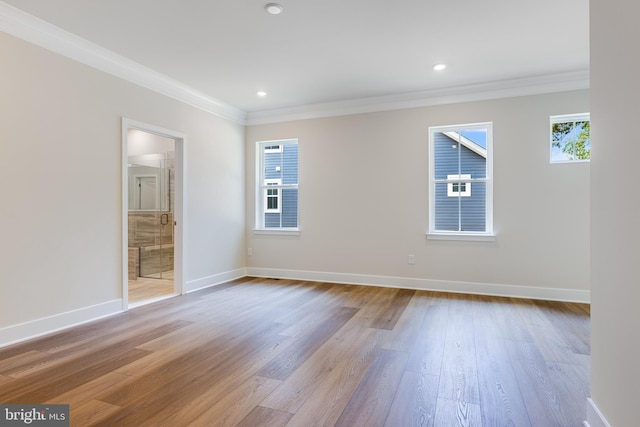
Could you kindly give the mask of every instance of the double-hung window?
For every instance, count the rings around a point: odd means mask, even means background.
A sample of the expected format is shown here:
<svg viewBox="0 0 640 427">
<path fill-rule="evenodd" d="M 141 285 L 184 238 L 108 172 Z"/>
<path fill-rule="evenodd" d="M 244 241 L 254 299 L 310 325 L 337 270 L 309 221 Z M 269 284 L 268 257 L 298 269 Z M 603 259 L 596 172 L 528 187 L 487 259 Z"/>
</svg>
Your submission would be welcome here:
<svg viewBox="0 0 640 427">
<path fill-rule="evenodd" d="M 466 239 L 493 240 L 492 197 L 492 123 L 480 123 L 476 124 L 445 126 L 429 128 L 429 226 L 428 237 L 436 239 Z"/>
<path fill-rule="evenodd" d="M 286 140 L 257 142 L 257 159 L 256 230 L 277 231 L 298 231 L 298 140 Z"/>
</svg>

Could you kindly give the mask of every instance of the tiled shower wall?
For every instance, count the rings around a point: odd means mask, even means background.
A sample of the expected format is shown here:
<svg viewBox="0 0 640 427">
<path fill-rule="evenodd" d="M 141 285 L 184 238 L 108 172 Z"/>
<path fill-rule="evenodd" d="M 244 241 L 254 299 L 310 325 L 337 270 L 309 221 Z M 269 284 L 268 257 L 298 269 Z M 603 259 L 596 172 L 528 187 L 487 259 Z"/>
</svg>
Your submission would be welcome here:
<svg viewBox="0 0 640 427">
<path fill-rule="evenodd" d="M 130 211 L 128 215 L 128 231 L 129 247 L 135 247 L 150 246 L 162 244 L 173 244 L 173 227 L 172 225 L 174 220 L 172 212 L 157 212 Z M 161 215 L 168 215 L 168 225 L 161 227 Z"/>
<path fill-rule="evenodd" d="M 130 211 L 128 215 L 129 261 L 129 279 L 134 280 L 139 276 L 145 276 L 173 270 L 173 245 L 174 241 L 173 234 L 174 229 L 173 225 L 174 221 L 173 213 Z M 162 215 L 168 215 L 164 221 L 167 225 L 161 227 Z M 132 262 L 132 258 L 137 259 L 138 263 Z"/>
</svg>

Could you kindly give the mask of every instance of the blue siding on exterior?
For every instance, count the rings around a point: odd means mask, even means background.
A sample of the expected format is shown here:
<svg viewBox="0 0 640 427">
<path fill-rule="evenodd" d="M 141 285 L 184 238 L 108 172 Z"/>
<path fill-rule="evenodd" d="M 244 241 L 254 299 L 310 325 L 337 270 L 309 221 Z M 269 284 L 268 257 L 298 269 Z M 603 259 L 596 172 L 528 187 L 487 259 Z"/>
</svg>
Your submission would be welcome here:
<svg viewBox="0 0 640 427">
<path fill-rule="evenodd" d="M 281 153 L 264 153 L 264 177 L 266 180 L 271 179 L 280 179 L 282 185 L 293 184 L 298 184 L 298 147 L 297 143 L 282 143 L 283 149 Z M 281 205 L 280 213 L 264 213 L 264 226 L 267 228 L 294 227 L 298 227 L 298 189 L 288 188 L 280 188 L 280 201 Z M 279 166 L 280 170 L 276 170 Z"/>
<path fill-rule="evenodd" d="M 482 232 L 486 231 L 486 183 L 475 182 L 466 184 L 471 186 L 471 197 L 448 197 L 447 183 L 437 183 L 435 191 L 435 230 L 444 231 L 475 231 Z M 486 178 L 486 159 L 443 133 L 437 132 L 434 136 L 433 144 L 434 166 L 434 180 L 446 180 L 449 175 L 470 175 L 471 179 Z"/>
</svg>

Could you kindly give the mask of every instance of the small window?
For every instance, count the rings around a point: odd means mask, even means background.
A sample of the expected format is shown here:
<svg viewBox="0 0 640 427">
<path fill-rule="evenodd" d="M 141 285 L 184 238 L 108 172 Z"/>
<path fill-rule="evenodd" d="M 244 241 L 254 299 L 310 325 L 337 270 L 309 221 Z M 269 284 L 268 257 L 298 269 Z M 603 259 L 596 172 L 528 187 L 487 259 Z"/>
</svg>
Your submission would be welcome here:
<svg viewBox="0 0 640 427">
<path fill-rule="evenodd" d="M 298 226 L 298 144 L 297 140 L 274 141 L 258 142 L 256 161 L 257 165 L 256 206 L 256 230 L 297 230 Z"/>
<path fill-rule="evenodd" d="M 448 182 L 447 193 L 447 197 L 471 197 L 471 182 L 457 181 L 452 180 L 471 180 L 471 174 L 462 174 L 460 175 L 447 175 L 447 180 L 454 182 Z"/>
<path fill-rule="evenodd" d="M 428 238 L 433 239 L 470 239 L 493 240 L 492 205 L 492 123 L 480 123 L 476 124 L 433 127 L 429 128 L 429 227 Z"/>
<path fill-rule="evenodd" d="M 281 213 L 280 192 L 280 188 L 278 187 L 281 183 L 281 179 L 266 179 L 265 182 L 266 187 L 265 191 L 264 212 L 267 213 Z"/>
<path fill-rule="evenodd" d="M 578 114 L 555 116 L 551 116 L 550 121 L 551 144 L 550 149 L 550 159 L 551 163 L 583 162 L 590 160 L 590 116 L 588 112 L 582 114 Z"/>
<path fill-rule="evenodd" d="M 283 147 L 282 149 L 282 145 L 268 145 L 264 147 L 264 152 L 267 153 L 282 153 Z"/>
</svg>

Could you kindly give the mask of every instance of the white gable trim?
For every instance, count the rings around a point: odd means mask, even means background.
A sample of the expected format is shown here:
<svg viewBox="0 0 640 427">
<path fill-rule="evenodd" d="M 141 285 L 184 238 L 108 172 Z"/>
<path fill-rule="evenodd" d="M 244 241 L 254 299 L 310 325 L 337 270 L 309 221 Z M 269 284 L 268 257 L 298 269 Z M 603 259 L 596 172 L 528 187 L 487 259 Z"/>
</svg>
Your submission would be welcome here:
<svg viewBox="0 0 640 427">
<path fill-rule="evenodd" d="M 470 150 L 483 157 L 486 159 L 487 157 L 487 150 L 468 138 L 454 131 L 447 131 L 442 133 L 451 139 L 456 142 L 460 142 L 464 146 Z"/>
</svg>

